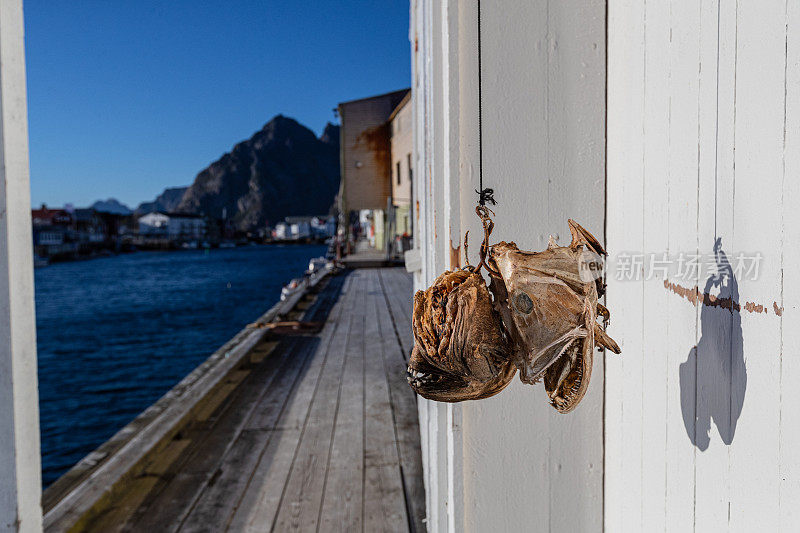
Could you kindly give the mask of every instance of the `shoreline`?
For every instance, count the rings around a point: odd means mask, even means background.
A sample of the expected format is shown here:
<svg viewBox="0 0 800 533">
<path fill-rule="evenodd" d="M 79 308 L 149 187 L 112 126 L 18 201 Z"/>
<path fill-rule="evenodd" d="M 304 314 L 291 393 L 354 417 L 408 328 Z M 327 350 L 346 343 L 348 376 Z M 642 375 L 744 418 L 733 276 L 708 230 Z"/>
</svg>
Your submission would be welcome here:
<svg viewBox="0 0 800 533">
<path fill-rule="evenodd" d="M 325 245 L 325 240 L 312 240 L 308 241 L 304 240 L 287 240 L 283 241 L 277 241 L 263 242 L 249 241 L 245 244 L 237 244 L 231 247 L 225 246 L 219 246 L 188 248 L 177 247 L 171 248 L 137 248 L 125 251 L 114 252 L 109 250 L 105 253 L 77 254 L 73 256 L 57 256 L 54 258 L 45 258 L 35 255 L 35 259 L 43 259 L 47 261 L 47 264 L 37 265 L 36 269 L 43 268 L 54 264 L 80 262 L 102 259 L 112 258 L 145 252 L 159 253 L 178 252 L 188 252 L 209 250 L 229 250 L 243 248 L 266 246 L 296 246 L 300 245 L 319 246 Z"/>
<path fill-rule="evenodd" d="M 90 263 L 76 262 L 35 271 L 36 315 L 39 359 L 42 466 L 43 483 L 49 485 L 164 394 L 218 348 L 278 301 L 285 286 L 308 269 L 310 260 L 326 254 L 323 246 L 277 247 L 255 246 L 226 253 L 153 254 L 143 253 Z"/>
<path fill-rule="evenodd" d="M 151 455 L 163 450 L 189 419 L 191 414 L 203 409 L 204 402 L 212 407 L 225 387 L 225 382 L 247 358 L 253 348 L 267 335 L 269 330 L 248 324 L 154 403 L 145 409 L 132 421 L 120 429 L 115 435 L 88 454 L 49 486 L 43 493 L 42 503 L 45 514 L 45 527 L 70 527 L 88 513 L 98 512 L 110 493 L 136 478 Z M 255 324 L 264 324 L 281 320 L 295 311 L 297 304 L 331 274 L 333 268 L 327 267 L 309 276 L 307 286 L 275 304 L 258 318 Z"/>
</svg>

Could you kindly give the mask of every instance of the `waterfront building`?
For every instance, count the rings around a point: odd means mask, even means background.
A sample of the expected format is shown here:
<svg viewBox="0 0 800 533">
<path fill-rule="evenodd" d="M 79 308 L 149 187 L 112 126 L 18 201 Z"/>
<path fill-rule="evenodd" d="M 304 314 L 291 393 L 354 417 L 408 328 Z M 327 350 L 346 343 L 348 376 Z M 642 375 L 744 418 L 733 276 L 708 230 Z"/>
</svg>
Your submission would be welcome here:
<svg viewBox="0 0 800 533">
<path fill-rule="evenodd" d="M 153 212 L 138 218 L 139 235 L 145 237 L 164 238 L 174 241 L 195 241 L 205 238 L 207 223 L 203 217 L 189 214 Z"/>
<path fill-rule="evenodd" d="M 31 219 L 33 227 L 40 226 L 52 226 L 71 227 L 74 223 L 74 218 L 72 213 L 62 208 L 48 208 L 44 203 L 40 208 L 31 210 Z"/>
<path fill-rule="evenodd" d="M 311 216 L 288 216 L 283 221 L 276 224 L 271 233 L 273 239 L 280 240 L 295 240 L 324 239 L 333 236 L 336 230 L 336 222 L 335 217 Z"/>
<path fill-rule="evenodd" d="M 57 246 L 63 244 L 65 240 L 65 232 L 63 228 L 52 226 L 38 226 L 33 230 L 34 238 L 34 246 Z"/>
<path fill-rule="evenodd" d="M 413 185 L 413 176 L 412 153 L 413 149 L 412 120 L 411 92 L 410 90 L 393 111 L 389 119 L 390 124 L 391 146 L 392 191 L 391 198 L 392 209 L 389 213 L 388 221 L 389 233 L 393 238 L 392 244 L 398 254 L 409 249 L 411 245 L 411 238 L 413 234 L 413 220 L 411 215 L 410 206 L 411 193 Z"/>
<path fill-rule="evenodd" d="M 79 241 L 92 244 L 97 244 L 102 243 L 106 240 L 107 230 L 105 223 L 102 216 L 98 212 L 91 208 L 79 208 L 74 211 L 75 229 Z"/>
<path fill-rule="evenodd" d="M 370 239 L 371 247 L 385 252 L 392 237 L 383 230 L 393 205 L 391 200 L 392 190 L 391 126 L 389 120 L 396 107 L 410 94 L 410 88 L 398 91 L 341 103 L 337 109 L 341 121 L 340 140 L 341 181 L 338 206 L 342 222 L 350 239 L 364 238 L 364 232 L 353 227 L 351 213 L 369 209 L 372 224 L 369 231 L 374 237 Z"/>
<path fill-rule="evenodd" d="M 168 233 L 169 216 L 164 213 L 156 212 L 149 213 L 138 218 L 138 234 L 144 236 L 161 236 L 166 237 Z"/>
<path fill-rule="evenodd" d="M 77 256 L 80 249 L 78 240 L 75 232 L 67 227 L 59 225 L 39 225 L 34 227 L 32 232 L 33 240 L 33 248 L 35 255 L 42 258 L 53 259 L 68 259 Z"/>
<path fill-rule="evenodd" d="M 284 222 L 280 222 L 275 225 L 272 231 L 272 237 L 277 240 L 287 240 L 290 234 L 289 225 Z"/>
<path fill-rule="evenodd" d="M 126 234 L 130 216 L 112 213 L 100 212 L 93 208 L 70 209 L 66 208 L 51 209 L 43 205 L 38 209 L 31 209 L 31 219 L 33 230 L 33 244 L 35 253 L 41 257 L 53 259 L 75 257 L 81 254 L 92 254 L 102 249 L 121 250 L 121 238 Z"/>
<path fill-rule="evenodd" d="M 290 223 L 290 230 L 291 238 L 295 240 L 299 240 L 304 239 L 310 237 L 310 224 L 307 222 L 299 222 L 295 223 Z"/>
<path fill-rule="evenodd" d="M 322 217 L 315 217 L 317 216 L 311 218 L 310 222 L 312 235 L 318 238 L 329 238 L 336 234 L 336 219 L 334 216 Z"/>
<path fill-rule="evenodd" d="M 288 226 L 288 238 L 294 240 L 301 240 L 311 238 L 311 221 L 313 217 L 293 216 L 285 217 L 285 221 Z"/>
</svg>

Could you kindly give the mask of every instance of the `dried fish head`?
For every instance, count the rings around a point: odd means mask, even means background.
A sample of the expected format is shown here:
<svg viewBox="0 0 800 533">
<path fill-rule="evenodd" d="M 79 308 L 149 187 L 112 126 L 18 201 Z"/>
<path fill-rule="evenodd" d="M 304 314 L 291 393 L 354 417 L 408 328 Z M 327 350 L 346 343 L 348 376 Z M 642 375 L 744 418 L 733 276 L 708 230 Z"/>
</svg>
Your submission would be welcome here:
<svg viewBox="0 0 800 533">
<path fill-rule="evenodd" d="M 570 219 L 569 224 L 573 239 L 568 247 L 558 247 L 553 240 L 544 252 L 520 251 L 515 244 L 502 242 L 492 246 L 487 264 L 494 273 L 490 287 L 495 299 L 495 303 L 514 346 L 512 359 L 520 371 L 520 380 L 533 385 L 542 379 L 552 404 L 559 412 L 566 413 L 574 409 L 585 395 L 590 380 L 595 343 L 619 353 L 619 347 L 605 333 L 597 322 L 598 309 L 607 318 L 607 310 L 598 304 L 598 291 L 603 291 L 602 278 L 596 271 L 596 267 L 587 268 L 587 261 L 596 263 L 605 252 L 596 239 L 578 224 Z"/>
<path fill-rule="evenodd" d="M 408 367 L 408 382 L 416 392 L 427 399 L 449 402 L 486 398 L 498 393 L 511 381 L 516 370 L 509 358 L 509 346 L 499 317 L 493 306 L 490 294 L 480 274 L 462 270 L 452 272 L 447 271 L 436 279 L 432 286 L 424 291 L 418 291 L 414 297 L 413 328 L 415 343 Z"/>
</svg>

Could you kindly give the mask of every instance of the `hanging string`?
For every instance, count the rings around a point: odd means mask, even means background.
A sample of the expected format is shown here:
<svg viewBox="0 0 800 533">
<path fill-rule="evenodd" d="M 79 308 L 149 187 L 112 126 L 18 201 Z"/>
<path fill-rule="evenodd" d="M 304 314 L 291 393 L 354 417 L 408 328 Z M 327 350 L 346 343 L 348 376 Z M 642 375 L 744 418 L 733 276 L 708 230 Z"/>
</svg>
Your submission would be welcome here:
<svg viewBox="0 0 800 533">
<path fill-rule="evenodd" d="M 485 206 L 487 202 L 496 205 L 493 195 L 494 190 L 483 188 L 483 154 L 482 131 L 482 49 L 481 26 L 481 0 L 477 0 L 477 47 L 478 87 L 478 134 L 479 156 L 479 190 L 475 190 L 479 195 L 479 206 Z"/>
<path fill-rule="evenodd" d="M 483 154 L 482 131 L 482 50 L 481 27 L 481 0 L 477 0 L 477 53 L 478 83 L 478 137 L 479 159 L 479 189 L 474 190 L 479 196 L 476 213 L 481 220 L 484 232 L 484 237 L 479 252 L 479 264 L 474 267 L 470 265 L 467 253 L 469 231 L 465 233 L 464 244 L 465 258 L 466 264 L 465 268 L 473 272 L 479 272 L 484 266 L 489 274 L 498 277 L 499 273 L 487 264 L 487 258 L 489 254 L 489 238 L 494 226 L 491 216 L 495 213 L 485 204 L 497 205 L 493 197 L 494 191 L 490 188 L 483 188 Z"/>
</svg>

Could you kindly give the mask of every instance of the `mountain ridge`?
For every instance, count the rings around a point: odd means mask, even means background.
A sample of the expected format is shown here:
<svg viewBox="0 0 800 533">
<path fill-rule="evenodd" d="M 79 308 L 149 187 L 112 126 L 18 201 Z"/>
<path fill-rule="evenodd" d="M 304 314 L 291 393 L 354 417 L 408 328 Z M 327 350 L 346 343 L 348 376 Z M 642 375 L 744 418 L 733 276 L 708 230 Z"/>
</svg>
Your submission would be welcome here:
<svg viewBox="0 0 800 533">
<path fill-rule="evenodd" d="M 171 187 L 167 188 L 151 202 L 144 202 L 140 203 L 135 210 L 137 215 L 145 214 L 158 211 L 165 212 L 171 212 L 176 209 L 189 186 L 183 187 Z"/>
<path fill-rule="evenodd" d="M 105 200 L 97 200 L 89 207 L 97 212 L 114 214 L 127 216 L 133 213 L 134 211 L 124 204 L 114 198 L 109 198 Z"/>
<path fill-rule="evenodd" d="M 234 145 L 232 149 L 198 173 L 176 207 L 177 211 L 207 215 L 216 218 L 228 217 L 238 229 L 249 230 L 279 221 L 288 216 L 312 215 L 329 212 L 339 188 L 339 126 L 328 123 L 320 137 L 292 118 L 277 115 L 249 138 Z"/>
</svg>

